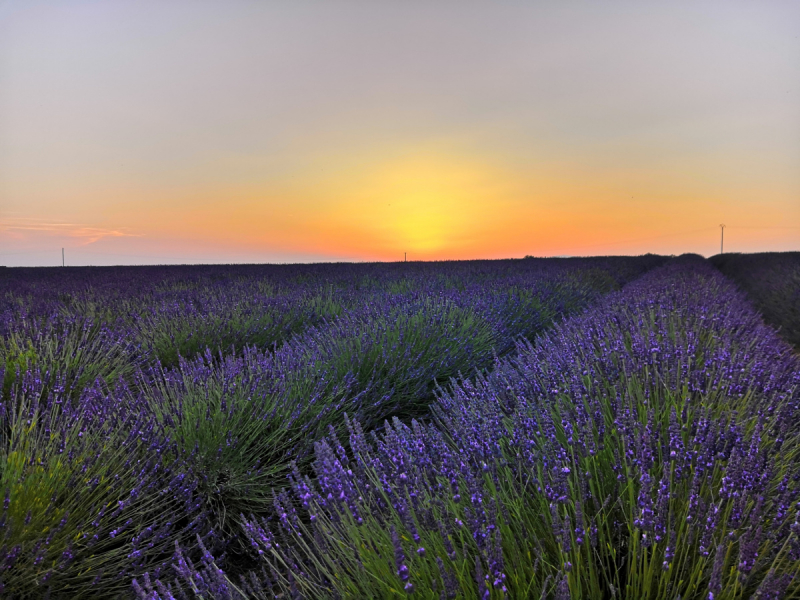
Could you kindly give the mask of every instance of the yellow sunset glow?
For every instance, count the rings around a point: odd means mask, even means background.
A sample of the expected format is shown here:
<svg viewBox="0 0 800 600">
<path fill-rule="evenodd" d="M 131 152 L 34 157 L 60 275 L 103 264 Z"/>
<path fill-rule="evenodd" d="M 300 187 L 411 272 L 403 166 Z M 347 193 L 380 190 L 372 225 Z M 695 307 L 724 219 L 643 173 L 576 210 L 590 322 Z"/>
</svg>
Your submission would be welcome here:
<svg viewBox="0 0 800 600">
<path fill-rule="evenodd" d="M 459 248 L 467 244 L 486 227 L 496 222 L 508 199 L 510 177 L 500 169 L 475 157 L 467 157 L 424 149 L 404 156 L 377 162 L 366 168 L 342 170 L 334 177 L 318 181 L 313 192 L 329 198 L 317 221 L 317 226 L 333 244 L 357 251 L 370 247 L 381 255 L 407 251 L 419 256 L 432 256 L 444 248 Z"/>
</svg>

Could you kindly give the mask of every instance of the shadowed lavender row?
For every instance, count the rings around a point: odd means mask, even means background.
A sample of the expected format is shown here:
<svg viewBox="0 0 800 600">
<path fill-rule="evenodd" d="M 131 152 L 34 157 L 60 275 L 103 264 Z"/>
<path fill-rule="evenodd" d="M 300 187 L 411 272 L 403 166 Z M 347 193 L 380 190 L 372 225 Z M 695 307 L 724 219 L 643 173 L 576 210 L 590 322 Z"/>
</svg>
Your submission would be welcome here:
<svg viewBox="0 0 800 600">
<path fill-rule="evenodd" d="M 762 313 L 766 321 L 778 329 L 783 338 L 800 350 L 800 252 L 771 252 L 769 253 L 743 254 L 732 253 L 714 256 L 709 259 L 722 273 L 736 282 L 745 292 L 754 304 Z"/>
</svg>

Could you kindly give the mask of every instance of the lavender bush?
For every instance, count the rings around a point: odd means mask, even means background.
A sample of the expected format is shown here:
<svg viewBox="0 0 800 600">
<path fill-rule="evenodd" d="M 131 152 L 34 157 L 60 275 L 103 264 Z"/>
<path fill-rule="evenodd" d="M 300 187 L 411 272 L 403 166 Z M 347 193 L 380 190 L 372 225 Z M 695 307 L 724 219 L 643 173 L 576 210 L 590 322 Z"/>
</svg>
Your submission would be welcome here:
<svg viewBox="0 0 800 600">
<path fill-rule="evenodd" d="M 210 349 L 213 354 L 242 351 L 247 345 L 266 349 L 282 342 L 310 326 L 338 316 L 348 301 L 346 294 L 334 294 L 331 289 L 289 290 L 283 293 L 266 283 L 257 285 L 250 282 L 247 286 L 239 285 L 231 289 L 191 290 L 183 294 L 172 294 L 140 315 L 132 323 L 137 338 L 158 360 L 162 366 L 177 366 L 180 358 L 192 358 Z"/>
<path fill-rule="evenodd" d="M 448 300 L 425 299 L 414 302 L 391 297 L 300 335 L 273 352 L 249 349 L 240 357 L 230 356 L 215 360 L 209 351 L 203 358 L 182 362 L 178 370 L 159 369 L 141 374 L 137 387 L 152 414 L 170 435 L 167 460 L 180 459 L 190 470 L 187 476 L 195 479 L 213 529 L 229 536 L 243 533 L 236 524 L 241 514 L 267 514 L 273 512 L 274 488 L 284 486 L 292 461 L 305 468 L 313 455 L 314 442 L 323 438 L 331 426 L 344 432 L 343 414 L 347 411 L 368 423 L 379 423 L 394 413 L 425 415 L 434 383 L 491 360 L 495 336 L 489 323 Z"/>
<path fill-rule="evenodd" d="M 125 395 L 122 389 L 111 390 L 99 381 L 82 389 L 79 394 L 70 393 L 65 375 L 44 373 L 35 368 L 16 374 L 0 405 L 0 492 L 4 497 L 0 519 L 0 595 L 11 598 L 67 597 L 72 598 L 113 597 L 128 592 L 128 579 L 144 572 L 163 573 L 163 565 L 169 565 L 173 537 L 182 529 L 204 534 L 205 517 L 192 501 L 192 492 L 182 478 L 166 472 L 160 458 L 163 435 L 157 430 L 155 421 L 139 407 L 117 403 L 113 398 Z"/>
<path fill-rule="evenodd" d="M 25 372 L 32 369 L 37 370 L 41 376 L 60 377 L 59 384 L 67 396 L 79 394 L 84 387 L 99 378 L 111 384 L 120 379 L 130 378 L 142 363 L 138 349 L 128 336 L 104 324 L 81 317 L 66 317 L 55 314 L 45 318 L 34 318 L 23 321 L 6 336 L 0 338 L 0 363 L 5 365 L 5 374 L 2 380 L 2 391 L 7 394 L 18 372 Z"/>
</svg>

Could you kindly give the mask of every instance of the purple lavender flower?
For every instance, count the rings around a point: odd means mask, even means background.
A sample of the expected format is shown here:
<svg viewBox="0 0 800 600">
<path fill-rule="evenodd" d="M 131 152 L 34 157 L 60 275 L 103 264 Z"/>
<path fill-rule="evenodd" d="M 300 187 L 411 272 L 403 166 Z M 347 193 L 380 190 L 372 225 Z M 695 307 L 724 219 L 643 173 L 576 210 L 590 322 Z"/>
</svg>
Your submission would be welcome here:
<svg viewBox="0 0 800 600">
<path fill-rule="evenodd" d="M 409 570 L 407 565 L 404 551 L 401 544 L 400 537 L 393 525 L 390 530 L 392 541 L 394 548 L 394 553 L 396 573 L 403 583 L 407 585 L 409 578 Z"/>
</svg>

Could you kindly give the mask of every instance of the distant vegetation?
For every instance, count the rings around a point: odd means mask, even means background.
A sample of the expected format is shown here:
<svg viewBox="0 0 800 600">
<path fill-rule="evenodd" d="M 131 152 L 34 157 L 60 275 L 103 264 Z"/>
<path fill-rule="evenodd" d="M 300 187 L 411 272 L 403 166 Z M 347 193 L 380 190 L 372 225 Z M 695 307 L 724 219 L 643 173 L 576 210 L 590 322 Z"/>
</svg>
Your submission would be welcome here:
<svg viewBox="0 0 800 600">
<path fill-rule="evenodd" d="M 800 362 L 734 286 L 701 258 L 650 256 L 347 265 L 8 269 L 0 302 L 0 596 L 12 598 L 264 599 L 269 598 L 677 598 L 796 598 L 800 565 L 800 420 Z"/>
</svg>

